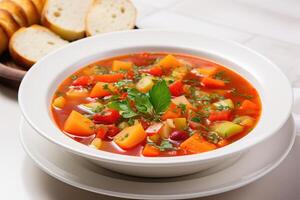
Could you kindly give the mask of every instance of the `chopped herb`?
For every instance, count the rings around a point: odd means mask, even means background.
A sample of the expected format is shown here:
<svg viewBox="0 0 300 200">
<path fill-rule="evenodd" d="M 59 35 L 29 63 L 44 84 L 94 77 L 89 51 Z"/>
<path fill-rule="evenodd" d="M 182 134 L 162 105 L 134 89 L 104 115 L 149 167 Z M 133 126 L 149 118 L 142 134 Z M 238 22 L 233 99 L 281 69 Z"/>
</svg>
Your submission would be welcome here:
<svg viewBox="0 0 300 200">
<path fill-rule="evenodd" d="M 163 113 L 168 107 L 170 105 L 171 101 L 171 95 L 168 87 L 165 81 L 164 80 L 160 80 L 153 86 L 149 93 L 150 97 L 150 101 L 152 104 L 156 113 L 159 114 Z"/>
<path fill-rule="evenodd" d="M 191 121 L 196 122 L 198 123 L 202 121 L 201 117 L 199 116 L 194 116 L 196 117 L 192 117 L 191 120 Z"/>
<path fill-rule="evenodd" d="M 138 93 L 140 94 L 136 95 L 134 101 L 135 99 L 135 105 L 138 111 L 142 113 L 147 114 L 153 115 L 153 107 L 150 101 L 150 99 L 148 95 L 142 93 Z"/>
<path fill-rule="evenodd" d="M 75 80 L 79 77 L 76 75 L 72 75 L 69 77 L 73 80 Z"/>
<path fill-rule="evenodd" d="M 95 113 L 100 113 L 104 108 L 105 107 L 99 105 L 94 107 L 90 110 Z"/>
<path fill-rule="evenodd" d="M 184 114 L 186 113 L 186 104 L 180 103 L 178 106 L 179 109 L 180 107 L 182 114 Z"/>
<path fill-rule="evenodd" d="M 166 140 L 162 140 L 160 144 L 161 145 L 157 145 L 157 144 L 152 142 L 148 142 L 148 144 L 150 144 L 158 148 L 159 148 L 160 151 L 175 150 L 178 148 L 174 147 L 173 146 L 170 141 Z"/>
<path fill-rule="evenodd" d="M 241 106 L 241 102 L 237 102 L 236 105 L 236 107 L 240 107 Z"/>
<path fill-rule="evenodd" d="M 130 118 L 127 123 L 128 123 L 129 127 L 130 126 L 134 125 L 134 119 L 132 118 Z"/>
<path fill-rule="evenodd" d="M 227 110 L 231 110 L 231 107 L 222 105 L 222 104 L 219 105 L 215 108 L 219 111 Z"/>
<path fill-rule="evenodd" d="M 252 99 L 253 97 L 253 95 L 249 95 L 241 93 L 239 91 L 238 92 L 236 88 L 233 88 L 231 91 L 231 92 L 234 96 L 238 96 L 248 99 Z"/>
<path fill-rule="evenodd" d="M 95 74 L 107 74 L 109 71 L 107 67 L 101 66 L 95 66 L 94 71 Z"/>
<path fill-rule="evenodd" d="M 218 72 L 214 75 L 214 77 L 215 79 L 225 81 L 223 82 L 228 83 L 231 81 L 227 78 L 226 77 L 225 71 L 220 71 Z"/>
<path fill-rule="evenodd" d="M 132 110 L 130 106 L 128 101 L 114 101 L 110 103 L 106 106 L 113 109 L 119 110 L 123 118 L 130 118 L 138 115 L 137 114 L 137 113 Z"/>
<path fill-rule="evenodd" d="M 215 144 L 218 143 L 221 138 L 220 137 L 216 132 L 209 132 L 207 136 L 205 137 L 207 138 L 209 142 L 211 142 Z"/>
</svg>

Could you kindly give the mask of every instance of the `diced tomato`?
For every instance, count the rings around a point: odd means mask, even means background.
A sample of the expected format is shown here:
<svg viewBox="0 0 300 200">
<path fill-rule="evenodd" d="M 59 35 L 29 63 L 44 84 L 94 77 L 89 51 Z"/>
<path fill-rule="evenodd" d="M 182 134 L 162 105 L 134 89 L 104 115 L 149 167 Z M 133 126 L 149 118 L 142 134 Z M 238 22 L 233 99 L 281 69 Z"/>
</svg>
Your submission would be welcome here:
<svg viewBox="0 0 300 200">
<path fill-rule="evenodd" d="M 106 137 L 107 132 L 107 128 L 101 127 L 99 127 L 96 132 L 96 138 L 98 138 L 105 139 Z"/>
<path fill-rule="evenodd" d="M 154 67 L 147 69 L 141 69 L 140 72 L 149 74 L 155 76 L 161 76 L 163 75 L 163 71 L 161 67 L 159 66 L 154 66 Z"/>
<path fill-rule="evenodd" d="M 183 94 L 184 92 L 183 87 L 183 83 L 181 81 L 177 81 L 169 85 L 169 89 L 171 93 L 172 96 L 179 96 Z"/>
<path fill-rule="evenodd" d="M 93 82 L 101 82 L 110 83 L 117 82 L 123 79 L 124 78 L 124 74 L 120 73 L 115 73 L 117 74 L 109 74 L 95 75 L 93 80 L 95 81 Z"/>
<path fill-rule="evenodd" d="M 111 138 L 118 134 L 120 131 L 120 129 L 116 126 L 114 124 L 112 125 L 107 125 L 107 131 L 106 135 Z"/>
<path fill-rule="evenodd" d="M 142 152 L 143 156 L 152 157 L 159 156 L 160 154 L 160 150 L 156 147 L 152 145 L 148 144 L 146 144 Z"/>
<path fill-rule="evenodd" d="M 211 121 L 219 121 L 226 120 L 230 120 L 231 116 L 231 111 L 229 110 L 225 110 L 227 111 L 212 111 L 210 114 L 208 119 Z"/>
<path fill-rule="evenodd" d="M 93 118 L 94 122 L 94 123 L 101 124 L 112 124 L 118 121 L 120 117 L 119 111 L 118 110 L 110 109 L 106 109 L 104 110 L 100 113 L 96 113 Z"/>
<path fill-rule="evenodd" d="M 91 80 L 89 76 L 82 76 L 78 78 L 72 82 L 72 85 L 75 86 L 86 86 L 90 84 L 90 80 Z"/>
<path fill-rule="evenodd" d="M 125 98 L 129 95 L 127 94 L 129 93 L 125 92 L 121 94 L 120 99 L 122 100 L 127 99 Z"/>
<path fill-rule="evenodd" d="M 221 80 L 214 79 L 209 77 L 204 77 L 201 82 L 201 83 L 204 87 L 213 88 L 220 88 L 225 86 L 225 82 Z"/>
</svg>

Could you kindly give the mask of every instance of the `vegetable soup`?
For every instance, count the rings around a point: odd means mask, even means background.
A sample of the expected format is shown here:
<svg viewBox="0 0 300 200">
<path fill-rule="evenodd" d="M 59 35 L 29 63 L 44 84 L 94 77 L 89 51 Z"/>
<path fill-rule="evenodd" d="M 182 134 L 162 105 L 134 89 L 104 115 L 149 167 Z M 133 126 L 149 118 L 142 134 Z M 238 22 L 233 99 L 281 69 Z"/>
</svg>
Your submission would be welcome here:
<svg viewBox="0 0 300 200">
<path fill-rule="evenodd" d="M 207 152 L 230 144 L 246 135 L 255 127 L 261 112 L 261 105 L 259 96 L 255 88 L 240 75 L 221 65 L 205 59 L 185 54 L 151 53 L 136 53 L 105 59 L 84 67 L 63 81 L 54 95 L 52 102 L 51 109 L 54 120 L 63 133 L 75 140 L 92 148 L 125 155 L 154 157 L 159 156 L 177 156 Z"/>
</svg>

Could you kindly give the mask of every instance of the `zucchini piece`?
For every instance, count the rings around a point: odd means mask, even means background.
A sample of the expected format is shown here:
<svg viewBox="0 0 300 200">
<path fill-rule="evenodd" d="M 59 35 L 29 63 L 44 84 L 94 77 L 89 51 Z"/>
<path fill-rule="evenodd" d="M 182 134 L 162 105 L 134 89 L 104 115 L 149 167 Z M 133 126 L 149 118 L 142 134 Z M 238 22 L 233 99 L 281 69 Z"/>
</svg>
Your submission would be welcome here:
<svg viewBox="0 0 300 200">
<path fill-rule="evenodd" d="M 221 100 L 217 102 L 213 103 L 213 104 L 216 108 L 221 107 L 227 107 L 231 109 L 234 109 L 234 105 L 232 100 L 230 99 L 224 99 L 226 100 Z"/>
<path fill-rule="evenodd" d="M 223 138 L 227 138 L 237 134 L 243 131 L 243 126 L 239 125 L 229 121 L 223 121 L 225 122 L 221 122 L 214 124 L 211 128 L 211 130 L 217 132 L 219 136 Z"/>
<path fill-rule="evenodd" d="M 249 126 L 249 127 L 253 126 L 255 121 L 253 120 L 255 119 L 249 116 L 239 116 L 241 117 L 236 117 L 233 121 L 234 123 L 244 126 Z"/>
</svg>

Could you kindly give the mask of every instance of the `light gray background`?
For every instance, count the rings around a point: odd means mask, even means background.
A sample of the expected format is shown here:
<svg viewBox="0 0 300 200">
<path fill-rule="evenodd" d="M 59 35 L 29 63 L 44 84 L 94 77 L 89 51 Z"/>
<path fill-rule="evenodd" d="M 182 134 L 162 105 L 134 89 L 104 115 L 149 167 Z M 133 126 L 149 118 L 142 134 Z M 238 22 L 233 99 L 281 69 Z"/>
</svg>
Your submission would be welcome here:
<svg viewBox="0 0 300 200">
<path fill-rule="evenodd" d="M 236 41 L 254 49 L 268 57 L 279 66 L 289 78 L 294 88 L 295 94 L 295 102 L 294 111 L 298 127 L 300 127 L 300 117 L 296 114 L 300 114 L 300 88 L 300 63 L 300 0 L 295 0 L 133 0 L 139 12 L 137 25 L 141 28 L 159 28 L 183 30 L 189 30 Z M 0 199 L 61 200 L 69 199 L 76 200 L 116 199 L 95 194 L 78 189 L 56 180 L 37 168 L 25 154 L 19 142 L 18 131 L 21 114 L 17 102 L 17 92 L 4 86 L 0 85 L 0 169 Z M 261 179 L 242 188 L 222 194 L 200 199 L 215 200 L 261 200 L 300 200 L 300 136 L 297 136 L 295 144 L 290 154 L 279 167 Z"/>
</svg>

